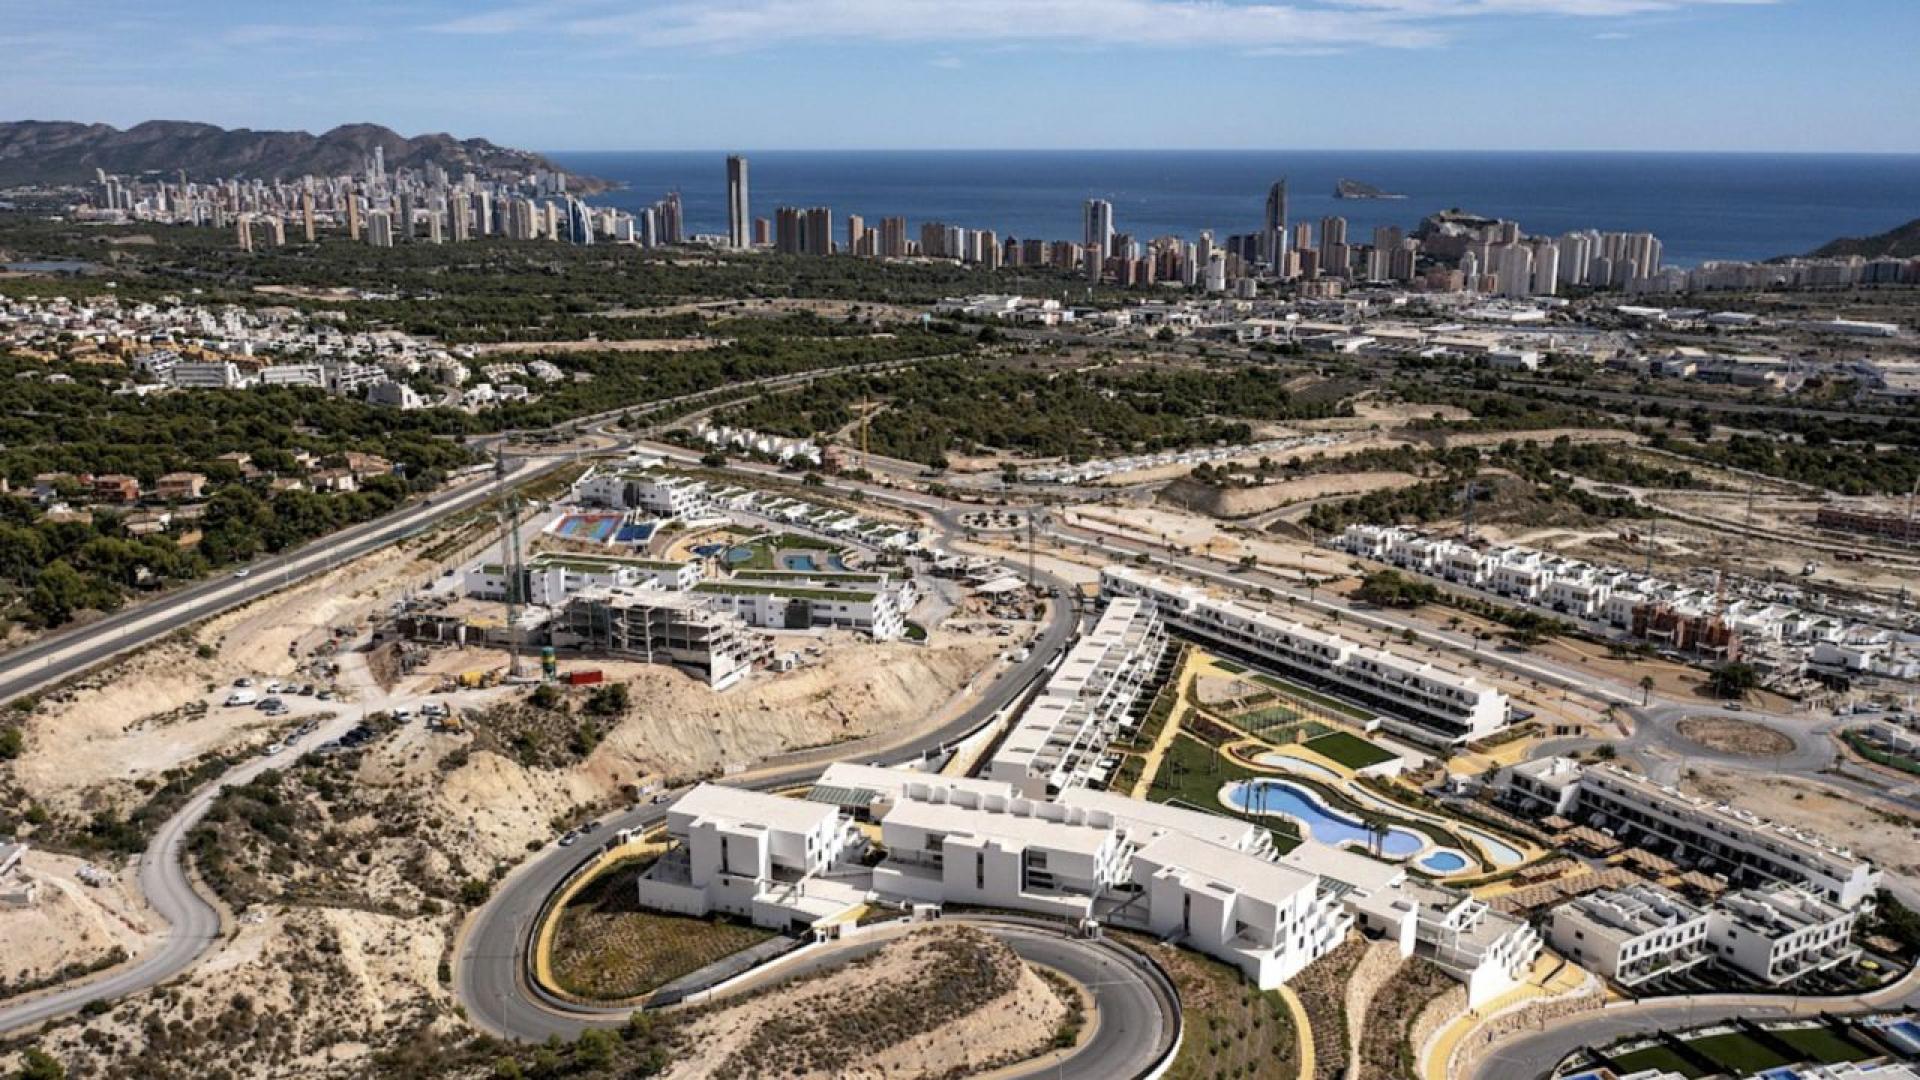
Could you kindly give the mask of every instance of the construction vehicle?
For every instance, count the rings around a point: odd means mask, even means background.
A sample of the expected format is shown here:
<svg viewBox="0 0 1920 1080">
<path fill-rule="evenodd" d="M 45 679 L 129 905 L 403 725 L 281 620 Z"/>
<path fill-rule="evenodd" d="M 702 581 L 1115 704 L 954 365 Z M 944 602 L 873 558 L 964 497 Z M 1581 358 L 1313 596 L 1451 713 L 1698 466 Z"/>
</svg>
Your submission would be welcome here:
<svg viewBox="0 0 1920 1080">
<path fill-rule="evenodd" d="M 474 669 L 461 673 L 458 677 L 458 685 L 462 688 L 470 689 L 491 687 L 500 684 L 500 671 L 496 669 Z"/>
</svg>

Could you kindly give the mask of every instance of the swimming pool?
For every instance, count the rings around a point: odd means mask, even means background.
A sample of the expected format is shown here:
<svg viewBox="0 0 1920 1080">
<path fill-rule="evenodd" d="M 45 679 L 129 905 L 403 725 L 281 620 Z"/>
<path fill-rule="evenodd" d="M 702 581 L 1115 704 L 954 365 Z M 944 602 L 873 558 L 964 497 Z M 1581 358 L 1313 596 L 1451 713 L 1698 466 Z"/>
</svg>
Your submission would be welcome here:
<svg viewBox="0 0 1920 1080">
<path fill-rule="evenodd" d="M 728 549 L 725 554 L 725 561 L 731 564 L 740 564 L 753 560 L 755 553 L 752 548 L 744 546 L 735 546 Z"/>
<path fill-rule="evenodd" d="M 727 550 L 728 545 L 719 543 L 697 545 L 691 549 L 696 556 L 704 558 L 716 556 Z"/>
<path fill-rule="evenodd" d="M 783 567 L 790 571 L 808 573 L 815 572 L 819 569 L 813 555 L 804 553 L 790 553 L 782 555 L 781 560 Z"/>
<path fill-rule="evenodd" d="M 1496 866 L 1510 866 L 1517 865 L 1524 861 L 1524 853 L 1481 830 L 1463 827 L 1461 831 L 1480 848 Z"/>
<path fill-rule="evenodd" d="M 1256 813 L 1286 816 L 1302 824 L 1314 840 L 1334 846 L 1350 844 L 1371 851 L 1366 825 L 1330 809 L 1310 790 L 1284 779 L 1258 779 L 1234 785 L 1227 794 L 1228 800 L 1239 809 Z M 1378 850 L 1384 856 L 1401 860 L 1427 847 L 1427 840 L 1421 835 L 1399 827 L 1390 827 L 1379 841 Z"/>
<path fill-rule="evenodd" d="M 1444 849 L 1433 852 L 1419 861 L 1419 867 L 1438 874 L 1451 874 L 1464 869 L 1469 865 L 1467 859 L 1459 852 Z"/>
</svg>

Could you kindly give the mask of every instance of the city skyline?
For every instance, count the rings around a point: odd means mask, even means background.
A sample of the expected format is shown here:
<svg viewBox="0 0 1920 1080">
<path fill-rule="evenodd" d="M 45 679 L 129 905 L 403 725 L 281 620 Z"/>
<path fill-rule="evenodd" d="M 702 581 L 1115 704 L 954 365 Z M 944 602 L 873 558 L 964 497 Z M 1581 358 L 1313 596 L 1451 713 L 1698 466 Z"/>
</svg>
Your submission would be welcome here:
<svg viewBox="0 0 1920 1080">
<path fill-rule="evenodd" d="M 4 36 L 13 59 L 0 84 L 17 117 L 131 124 L 162 116 L 265 129 L 318 129 L 367 120 L 410 132 L 446 130 L 537 150 L 970 148 L 1637 149 L 1779 152 L 1920 152 L 1920 91 L 1897 75 L 1920 25 L 1920 8 L 1895 0 L 1862 0 L 1836 8 L 1803 0 L 1331 0 L 1247 4 L 1199 0 L 1042 0 L 1017 6 L 986 0 L 941 6 L 837 0 L 796 8 L 773 0 L 662 4 L 631 12 L 597 0 L 554 0 L 472 9 L 434 0 L 394 13 L 352 0 L 306 18 L 264 23 L 256 9 L 226 0 L 201 0 L 161 16 L 120 0 L 96 0 L 83 20 L 52 10 L 17 12 Z M 841 64 L 801 63 L 797 42 L 829 43 Z M 1793 92 L 1769 92 L 1754 80 L 1765 71 Z"/>
</svg>

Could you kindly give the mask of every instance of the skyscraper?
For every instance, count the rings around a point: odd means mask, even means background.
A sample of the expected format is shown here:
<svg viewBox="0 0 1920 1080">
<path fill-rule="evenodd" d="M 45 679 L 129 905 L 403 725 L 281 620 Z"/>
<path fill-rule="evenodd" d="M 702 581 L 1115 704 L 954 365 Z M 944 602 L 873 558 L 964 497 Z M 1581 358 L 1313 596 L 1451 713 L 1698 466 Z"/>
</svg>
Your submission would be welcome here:
<svg viewBox="0 0 1920 1080">
<path fill-rule="evenodd" d="M 834 247 L 831 209 L 824 207 L 814 207 L 805 211 L 806 233 L 805 249 L 807 254 L 819 256 L 833 254 Z"/>
<path fill-rule="evenodd" d="M 749 230 L 751 221 L 748 185 L 748 163 L 746 158 L 737 155 L 727 157 L 728 212 L 729 218 L 729 244 L 736 249 L 744 249 L 750 246 Z"/>
<path fill-rule="evenodd" d="M 847 217 L 847 242 L 845 248 L 846 252 L 853 255 L 863 255 L 868 254 L 861 248 L 861 242 L 866 229 L 863 217 L 857 214 L 852 214 Z"/>
<path fill-rule="evenodd" d="M 1091 252 L 1096 253 L 1102 263 L 1112 252 L 1112 241 L 1114 233 L 1114 223 L 1113 208 L 1110 202 L 1100 199 L 1090 199 L 1085 202 L 1083 246 Z"/>
<path fill-rule="evenodd" d="M 888 217 L 882 219 L 880 233 L 880 255 L 887 258 L 905 258 L 908 253 L 908 239 L 906 218 L 900 217 Z"/>
<path fill-rule="evenodd" d="M 1288 209 L 1287 180 L 1283 178 L 1272 184 L 1266 197 L 1263 234 L 1261 243 L 1262 253 L 1272 267 L 1277 271 L 1283 266 L 1288 243 L 1287 230 Z"/>
</svg>

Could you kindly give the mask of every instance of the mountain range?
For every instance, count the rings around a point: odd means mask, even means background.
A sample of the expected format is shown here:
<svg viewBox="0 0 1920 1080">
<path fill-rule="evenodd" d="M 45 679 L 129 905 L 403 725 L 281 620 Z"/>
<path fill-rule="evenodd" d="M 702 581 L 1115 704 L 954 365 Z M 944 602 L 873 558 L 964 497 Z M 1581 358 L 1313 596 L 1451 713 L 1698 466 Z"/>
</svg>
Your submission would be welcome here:
<svg viewBox="0 0 1920 1080">
<path fill-rule="evenodd" d="M 96 168 L 120 174 L 185 172 L 189 179 L 244 178 L 272 179 L 308 175 L 327 176 L 361 172 L 376 147 L 383 147 L 388 169 L 438 164 L 456 177 L 469 170 L 486 179 L 558 168 L 540 154 L 502 147 L 484 139 L 458 139 L 446 134 L 425 134 L 409 138 L 376 124 L 345 124 L 318 135 L 302 131 L 253 131 L 192 122 L 153 120 L 122 130 L 106 124 L 30 121 L 0 122 L 0 186 L 92 182 Z M 570 187 L 585 192 L 605 189 L 606 183 L 589 177 L 570 177 Z"/>
<path fill-rule="evenodd" d="M 1886 257 L 1905 258 L 1920 256 L 1920 219 L 1916 219 L 1875 236 L 1837 239 L 1828 243 L 1811 253 L 1812 257 L 1839 257 L 1858 256 L 1869 259 Z"/>
</svg>

